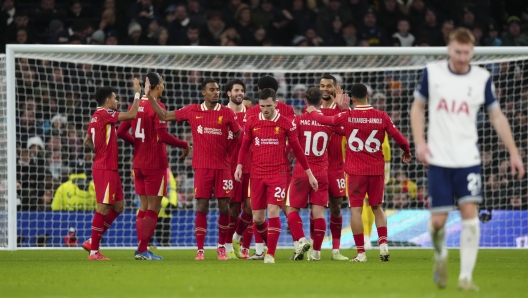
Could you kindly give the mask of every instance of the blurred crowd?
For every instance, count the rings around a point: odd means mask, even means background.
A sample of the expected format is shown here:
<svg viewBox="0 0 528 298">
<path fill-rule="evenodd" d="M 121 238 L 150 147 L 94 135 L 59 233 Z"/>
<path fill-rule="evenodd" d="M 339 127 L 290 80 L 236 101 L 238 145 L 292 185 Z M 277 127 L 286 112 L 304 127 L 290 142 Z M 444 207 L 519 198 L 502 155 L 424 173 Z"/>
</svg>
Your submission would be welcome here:
<svg viewBox="0 0 528 298">
<path fill-rule="evenodd" d="M 261 46 L 445 46 L 450 32 L 456 27 L 462 26 L 473 30 L 477 46 L 528 46 L 528 2 L 503 0 L 333 0 L 141 0 L 134 1 L 118 0 L 81 1 L 29 0 L 23 1 L 3 0 L 0 18 L 0 32 L 4 32 L 1 42 L 5 44 L 85 44 L 108 45 L 160 45 Z"/>
<path fill-rule="evenodd" d="M 66 4 L 51 0 L 21 1 L 4 0 L 0 24 L 5 43 L 189 45 L 257 46 L 261 45 L 316 46 L 366 46 L 387 45 L 400 46 L 425 45 L 438 46 L 445 45 L 446 37 L 455 26 L 464 26 L 473 30 L 479 45 L 528 45 L 526 37 L 522 32 L 528 18 L 528 3 L 522 1 L 356 0 L 313 0 L 271 1 L 265 0 L 157 1 L 153 0 L 129 1 L 71 1 Z M 133 97 L 132 82 L 134 77 L 141 77 L 150 70 L 137 67 L 116 67 L 97 64 L 75 63 L 19 58 L 16 63 L 17 113 L 17 183 L 20 210 L 92 210 L 91 165 L 93 155 L 82 144 L 88 122 L 97 105 L 92 97 L 99 86 L 110 86 L 116 88 L 121 110 L 126 109 Z M 230 78 L 240 78 L 246 82 L 248 99 L 256 98 L 256 82 L 261 75 L 273 75 L 279 82 L 278 97 L 301 114 L 305 90 L 318 84 L 323 73 L 243 73 L 232 73 L 172 70 L 158 70 L 165 80 L 164 102 L 170 111 L 202 100 L 198 87 L 203 79 L 211 77 L 217 80 L 222 88 Z M 528 209 L 528 180 L 516 181 L 509 174 L 508 156 L 483 111 L 477 116 L 483 164 L 483 187 L 487 208 L 513 210 Z M 420 77 L 420 70 L 333 73 L 345 90 L 355 83 L 368 84 L 373 106 L 388 112 L 405 137 L 410 138 L 409 110 L 413 91 Z M 497 98 L 510 122 L 517 144 L 526 163 L 528 146 L 528 60 L 481 65 L 490 70 L 495 81 Z M 386 190 L 386 208 L 426 208 L 428 204 L 426 170 L 414 160 L 406 166 L 400 161 L 397 146 L 393 146 L 391 179 Z M 193 208 L 193 174 L 190 157 L 182 162 L 177 149 L 168 149 L 171 169 L 175 175 L 181 208 Z M 134 198 L 134 192 L 131 174 L 132 148 L 120 141 L 120 170 L 126 198 Z M 170 132 L 187 141 L 193 142 L 187 124 L 169 125 Z M 127 208 L 135 208 L 135 200 L 127 199 Z M 329 57 L 320 57 L 322 66 Z M 227 98 L 222 95 L 223 104 L 227 104 Z M 58 199 L 72 203 L 56 203 Z"/>
</svg>

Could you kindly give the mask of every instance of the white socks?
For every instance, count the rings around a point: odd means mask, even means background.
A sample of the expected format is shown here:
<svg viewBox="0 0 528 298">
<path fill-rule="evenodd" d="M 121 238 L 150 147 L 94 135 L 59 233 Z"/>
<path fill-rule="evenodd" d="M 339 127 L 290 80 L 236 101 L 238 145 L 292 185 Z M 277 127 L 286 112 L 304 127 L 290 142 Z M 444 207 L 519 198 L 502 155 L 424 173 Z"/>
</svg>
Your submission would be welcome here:
<svg viewBox="0 0 528 298">
<path fill-rule="evenodd" d="M 229 252 L 233 250 L 233 246 L 232 243 L 227 243 L 225 244 L 226 252 Z"/>
<path fill-rule="evenodd" d="M 478 252 L 480 237 L 480 228 L 478 216 L 474 218 L 466 220 L 462 220 L 462 229 L 460 237 L 460 251 L 461 269 L 460 273 L 459 280 L 466 279 L 470 281 L 472 280 L 472 273 L 475 266 Z"/>
<path fill-rule="evenodd" d="M 239 235 L 235 232 L 233 235 L 233 240 L 237 241 L 241 241 L 240 240 L 242 236 L 243 235 Z"/>
<path fill-rule="evenodd" d="M 332 254 L 339 253 L 339 249 L 333 249 L 332 252 Z"/>
<path fill-rule="evenodd" d="M 435 251 L 435 260 L 442 260 L 446 258 L 448 254 L 448 252 L 445 246 L 445 228 L 443 228 L 437 231 L 434 228 L 431 221 L 429 221 L 428 226 L 429 232 L 431 236 L 431 240 Z"/>
<path fill-rule="evenodd" d="M 258 255 L 262 255 L 264 251 L 264 244 L 262 243 L 255 243 L 255 253 Z"/>
<path fill-rule="evenodd" d="M 299 246 L 299 241 L 295 241 L 293 242 L 294 246 L 294 249 L 296 252 Z"/>
</svg>

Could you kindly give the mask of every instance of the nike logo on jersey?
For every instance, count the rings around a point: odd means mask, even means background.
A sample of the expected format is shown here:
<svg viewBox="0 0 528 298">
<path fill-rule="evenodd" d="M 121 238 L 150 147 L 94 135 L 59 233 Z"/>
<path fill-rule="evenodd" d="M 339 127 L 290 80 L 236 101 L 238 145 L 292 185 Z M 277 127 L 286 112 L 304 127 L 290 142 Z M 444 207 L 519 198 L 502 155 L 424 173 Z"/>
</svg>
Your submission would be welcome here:
<svg viewBox="0 0 528 298">
<path fill-rule="evenodd" d="M 196 119 L 199 119 L 205 117 L 203 116 L 196 116 Z"/>
<path fill-rule="evenodd" d="M 253 131 L 256 131 L 260 129 L 261 128 L 254 128 Z"/>
</svg>

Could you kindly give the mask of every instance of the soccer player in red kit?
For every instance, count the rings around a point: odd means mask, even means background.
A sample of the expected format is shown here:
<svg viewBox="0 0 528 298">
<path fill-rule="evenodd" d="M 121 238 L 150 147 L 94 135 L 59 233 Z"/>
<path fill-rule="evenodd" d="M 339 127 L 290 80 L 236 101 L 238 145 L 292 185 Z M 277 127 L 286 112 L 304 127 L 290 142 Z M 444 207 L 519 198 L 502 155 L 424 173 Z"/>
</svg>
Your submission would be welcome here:
<svg viewBox="0 0 528 298">
<path fill-rule="evenodd" d="M 270 76 L 263 76 L 259 78 L 257 85 L 258 87 L 258 92 L 266 88 L 269 88 L 275 91 L 275 94 L 279 87 L 278 81 L 274 77 Z M 263 260 L 264 258 L 263 251 L 264 253 L 264 247 L 263 242 L 258 233 L 255 226 L 254 227 L 253 233 L 255 236 L 255 253 L 248 260 Z M 290 106 L 282 102 L 277 101 L 276 110 L 282 116 L 287 118 L 291 120 L 295 117 L 294 109 Z M 246 119 L 252 116 L 260 114 L 262 112 L 258 104 L 252 108 L 248 109 L 246 115 Z M 291 172 L 290 160 L 286 160 L 288 168 L 288 173 Z M 288 184 L 291 178 L 289 174 L 288 175 Z M 289 145 L 288 147 L 284 150 L 289 150 Z"/>
<path fill-rule="evenodd" d="M 313 240 L 313 252 L 308 256 L 308 260 L 320 260 L 320 254 L 322 242 L 326 232 L 325 209 L 328 205 L 328 200 L 329 196 L 328 189 L 329 184 L 328 177 L 328 158 L 327 147 L 335 132 L 336 128 L 329 126 L 321 125 L 308 114 L 304 113 L 294 119 L 294 123 L 298 130 L 298 135 L 300 144 L 304 151 L 310 167 L 318 182 L 318 191 L 313 190 L 310 186 L 308 177 L 301 167 L 299 163 L 295 164 L 292 180 L 288 189 L 286 202 L 288 223 L 292 234 L 299 243 L 294 256 L 293 260 L 301 260 L 301 257 L 311 246 L 308 240 L 304 236 L 302 220 L 298 213 L 301 208 L 305 208 L 310 200 L 314 226 L 314 230 L 312 234 Z M 307 106 L 313 106 L 317 109 L 320 109 L 322 93 L 318 88 L 310 88 L 306 91 L 305 98 L 305 102 Z"/>
<path fill-rule="evenodd" d="M 332 239 L 332 260 L 338 260 L 345 261 L 350 259 L 339 252 L 342 229 L 342 224 L 341 207 L 346 189 L 344 173 L 344 164 L 342 144 L 342 136 L 338 135 L 334 135 L 329 141 L 328 146 L 328 170 L 330 222 L 330 228 Z M 323 102 L 320 110 L 324 116 L 333 116 L 339 114 L 341 110 L 332 99 L 336 96 L 336 78 L 329 74 L 321 76 L 319 88 L 322 93 Z M 311 232 L 313 228 L 313 223 L 311 219 L 310 225 Z"/>
<path fill-rule="evenodd" d="M 233 183 L 233 196 L 230 202 L 230 213 L 229 226 L 226 238 L 226 250 L 229 259 L 236 259 L 241 258 L 246 260 L 249 256 L 249 249 L 246 248 L 241 251 L 240 244 L 240 239 L 246 229 L 252 222 L 252 213 L 249 201 L 249 172 L 251 165 L 251 159 L 248 155 L 244 163 L 242 181 Z M 245 83 L 238 79 L 235 79 L 228 82 L 225 88 L 226 94 L 229 100 L 227 107 L 234 111 L 238 123 L 242 128 L 246 112 L 246 106 L 242 104 L 245 92 Z M 242 138 L 236 138 L 231 146 L 231 172 L 234 174 L 237 165 L 238 155 L 242 142 Z M 241 203 L 243 203 L 244 209 L 240 215 Z"/>
<path fill-rule="evenodd" d="M 168 167 L 167 153 L 165 144 L 184 149 L 182 157 L 186 156 L 190 150 L 189 144 L 169 134 L 167 130 L 167 123 L 159 119 L 149 103 L 147 96 L 140 99 L 137 118 L 122 124 L 118 127 L 117 135 L 128 143 L 134 145 L 134 152 L 133 169 L 135 189 L 140 198 L 140 207 L 136 219 L 136 230 L 138 238 L 138 248 L 134 254 L 135 260 L 161 260 L 162 257 L 154 255 L 148 248 L 148 244 L 154 233 L 161 205 L 162 197 L 167 195 Z M 164 80 L 157 72 L 147 73 L 150 83 L 146 88 L 153 88 L 149 90 L 144 90 L 158 100 L 160 106 L 165 109 L 164 105 L 159 101 L 164 89 Z M 133 134 L 128 133 L 131 127 Z"/>
<path fill-rule="evenodd" d="M 118 171 L 118 152 L 117 137 L 115 128 L 115 124 L 119 121 L 134 120 L 138 111 L 138 103 L 140 88 L 138 79 L 134 79 L 134 89 L 136 93 L 133 104 L 130 110 L 126 112 L 117 112 L 118 102 L 113 88 L 109 87 L 102 87 L 96 91 L 95 98 L 99 106 L 94 113 L 88 126 L 88 130 L 84 140 L 84 144 L 95 152 L 92 170 L 93 181 L 95 186 L 97 204 L 97 208 L 92 221 L 92 231 L 91 238 L 83 243 L 83 248 L 90 251 L 89 260 L 110 260 L 99 253 L 99 246 L 101 238 L 104 233 L 123 210 L 123 192 L 121 180 Z"/>
<path fill-rule="evenodd" d="M 150 94 L 147 94 L 149 101 L 161 121 L 186 121 L 191 125 L 194 148 L 192 166 L 195 171 L 194 176 L 194 189 L 197 206 L 195 228 L 198 249 L 195 260 L 204 260 L 204 245 L 207 228 L 207 215 L 209 208 L 209 202 L 214 189 L 214 197 L 218 199 L 219 217 L 218 221 L 219 235 L 217 251 L 219 260 L 227 260 L 225 243 L 229 222 L 229 203 L 233 193 L 233 182 L 229 157 L 231 140 L 230 136 L 238 138 L 240 131 L 240 127 L 236 120 L 236 115 L 232 110 L 219 104 L 219 87 L 215 80 L 205 79 L 202 83 L 201 88 L 205 101 L 201 104 L 193 104 L 176 111 L 165 111 Z"/>
<path fill-rule="evenodd" d="M 351 91 L 354 109 L 345 111 L 333 117 L 323 115 L 313 107 L 306 109 L 314 119 L 323 125 L 342 126 L 347 137 L 347 147 L 345 169 L 347 176 L 348 195 L 351 209 L 351 225 L 358 254 L 351 262 L 367 262 L 364 246 L 363 226 L 361 216 L 364 197 L 368 193 L 369 203 L 373 211 L 379 237 L 380 255 L 380 261 L 389 261 L 390 257 L 387 242 L 387 221 L 381 205 L 383 200 L 384 190 L 384 159 L 381 148 L 386 133 L 396 141 L 402 150 L 402 158 L 403 162 L 409 162 L 411 158 L 409 143 L 392 122 L 389 116 L 383 111 L 375 109 L 368 104 L 368 94 L 365 84 L 355 84 Z M 340 94 L 336 97 L 341 109 L 346 110 L 350 103 L 348 95 Z"/>
<path fill-rule="evenodd" d="M 280 211 L 285 199 L 289 173 L 288 170 L 286 150 L 286 141 L 288 140 L 297 160 L 302 166 L 309 178 L 309 185 L 316 191 L 318 184 L 308 165 L 306 158 L 298 141 L 297 130 L 292 121 L 279 114 L 275 109 L 277 103 L 275 91 L 269 88 L 265 88 L 259 94 L 259 105 L 262 112 L 248 119 L 244 127 L 244 138 L 239 154 L 237 168 L 235 174 L 235 179 L 240 182 L 243 174 L 243 164 L 251 144 L 253 144 L 251 172 L 250 176 L 251 202 L 251 208 L 253 212 L 253 220 L 260 235 L 268 245 L 268 251 L 264 259 L 264 263 L 275 263 L 274 256 L 281 230 Z M 265 217 L 268 210 L 269 228 Z"/>
</svg>

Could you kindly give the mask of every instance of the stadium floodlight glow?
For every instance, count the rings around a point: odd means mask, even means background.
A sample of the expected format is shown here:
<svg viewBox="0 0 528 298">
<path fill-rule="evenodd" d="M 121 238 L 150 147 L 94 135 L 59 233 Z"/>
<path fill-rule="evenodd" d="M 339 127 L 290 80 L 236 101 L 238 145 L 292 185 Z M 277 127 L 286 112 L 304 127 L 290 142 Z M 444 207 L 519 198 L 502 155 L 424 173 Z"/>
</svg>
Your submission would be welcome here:
<svg viewBox="0 0 528 298">
<path fill-rule="evenodd" d="M 61 45 L 6 45 L 6 55 L 0 56 L 0 179 L 0 249 L 17 250 L 17 241 L 21 241 L 22 248 L 36 248 L 44 242 L 49 247 L 63 247 L 63 239 L 70 226 L 74 226 L 81 241 L 89 234 L 92 212 L 49 211 L 50 206 L 42 201 L 41 191 L 56 188 L 57 182 L 47 176 L 54 183 L 42 183 L 43 190 L 17 179 L 17 150 L 24 151 L 27 147 L 16 147 L 25 142 L 17 139 L 17 128 L 28 104 L 32 102 L 39 127 L 46 131 L 42 137 L 44 144 L 54 137 L 60 137 L 62 163 L 81 151 L 71 139 L 65 141 L 68 135 L 53 135 L 51 118 L 57 114 L 67 116 L 65 132 L 76 137 L 84 137 L 87 121 L 93 112 L 93 94 L 96 88 L 106 85 L 116 87 L 123 111 L 133 97 L 131 81 L 132 77 L 144 77 L 149 70 L 157 70 L 166 80 L 163 101 L 170 110 L 203 100 L 197 87 L 203 77 L 213 77 L 223 86 L 229 79 L 240 78 L 246 83 L 248 96 L 256 98 L 256 80 L 263 75 L 274 75 L 279 81 L 279 97 L 300 112 L 302 91 L 319 84 L 318 79 L 325 73 L 337 74 L 338 82 L 347 91 L 355 82 L 369 84 L 373 104 L 387 111 L 404 134 L 410 139 L 410 129 L 408 111 L 414 88 L 426 63 L 433 60 L 445 58 L 447 53 L 445 47 L 419 47 L 405 48 L 383 47 L 202 47 L 190 46 L 180 47 Z M 492 72 L 500 101 L 516 126 L 515 116 L 528 102 L 528 81 L 522 77 L 528 78 L 528 47 L 476 47 L 473 64 L 488 68 Z M 180 207 L 172 216 L 171 246 L 194 248 L 194 224 L 192 175 L 187 163 L 177 160 L 178 149 L 168 149 L 171 168 L 179 183 Z M 118 220 L 103 244 L 107 247 L 131 247 L 135 245 L 135 231 L 132 223 L 136 205 L 130 175 L 131 147 L 120 141 L 120 160 L 128 213 Z M 402 245 L 419 245 L 428 246 L 426 226 L 427 215 L 422 203 L 412 210 L 389 212 L 389 241 L 393 240 Z M 487 231 L 482 233 L 481 246 L 498 247 L 513 247 L 517 238 L 528 235 L 528 224 L 521 210 L 519 216 L 511 219 L 498 213 L 497 227 L 493 228 L 493 219 Z M 415 186 L 414 190 L 407 189 L 407 204 L 416 203 L 426 181 L 424 169 L 415 160 L 406 168 L 399 161 L 395 145 L 393 147 L 392 177 L 396 180 L 397 169 L 402 169 Z M 498 165 L 502 160 L 500 145 L 492 132 L 480 121 L 482 152 L 496 156 Z M 509 194 L 527 190 L 510 185 L 491 191 L 487 199 L 494 202 L 496 208 L 507 209 L 511 207 Z M 189 139 L 190 131 L 188 125 L 170 124 L 169 131 L 182 139 Z M 206 245 L 215 246 L 216 224 L 215 212 L 212 208 Z M 353 245 L 351 233 L 347 230 L 349 215 L 344 209 L 343 248 Z M 394 206 L 393 194 L 403 192 L 396 182 L 387 192 L 386 200 Z M 284 232 L 278 245 L 284 247 L 292 245 L 290 235 Z M 455 230 L 460 222 L 456 216 L 451 218 L 450 224 Z M 17 181 L 30 191 L 17 193 Z M 448 246 L 456 246 L 458 241 L 448 237 Z M 513 138 L 521 142 L 527 142 L 520 133 Z M 520 124 L 522 129 L 528 129 L 527 124 Z M 403 198 L 397 204 L 406 204 Z"/>
</svg>

